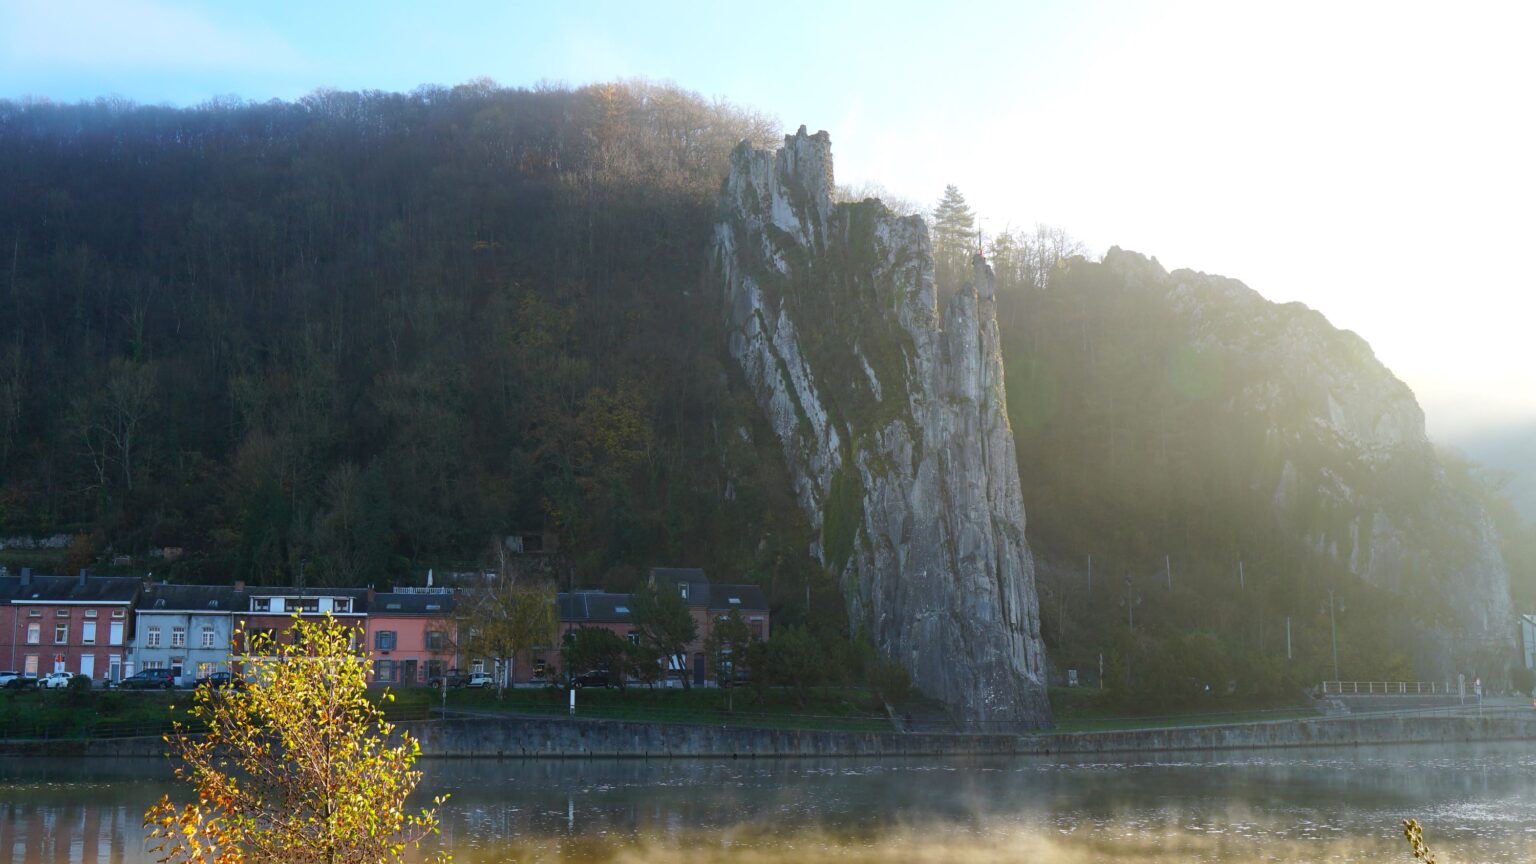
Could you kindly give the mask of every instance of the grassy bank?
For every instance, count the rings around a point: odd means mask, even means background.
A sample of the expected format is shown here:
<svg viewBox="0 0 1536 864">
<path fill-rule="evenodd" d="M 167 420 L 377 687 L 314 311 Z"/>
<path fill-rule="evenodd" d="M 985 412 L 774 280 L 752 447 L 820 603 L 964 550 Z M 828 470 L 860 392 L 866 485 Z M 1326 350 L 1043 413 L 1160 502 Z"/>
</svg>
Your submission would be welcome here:
<svg viewBox="0 0 1536 864">
<path fill-rule="evenodd" d="M 189 722 L 193 693 L 187 690 L 160 691 L 68 690 L 28 690 L 24 691 L 0 691 L 0 739 L 71 739 L 161 735 L 171 731 L 175 722 Z M 393 720 L 423 719 L 430 715 L 429 691 L 417 690 L 396 694 L 393 700 L 382 700 L 383 691 L 370 694 L 381 701 L 386 717 Z"/>
<path fill-rule="evenodd" d="M 1152 712 L 1140 712 L 1113 701 L 1107 692 L 1092 688 L 1058 688 L 1050 688 L 1049 694 L 1057 732 L 1109 731 L 1286 720 L 1318 716 L 1317 710 L 1299 701 L 1253 700 L 1236 697 L 1213 698 L 1177 709 Z"/>
<path fill-rule="evenodd" d="M 892 728 L 878 700 L 869 691 L 840 688 L 816 688 L 807 694 L 802 704 L 790 690 L 770 689 L 756 697 L 744 687 L 732 694 L 718 689 L 662 689 L 632 688 L 626 691 L 587 688 L 577 691 L 576 712 L 578 717 L 664 723 L 735 725 L 768 728 L 878 731 Z M 564 716 L 569 712 L 568 691 L 542 688 L 507 690 L 501 697 L 491 688 L 480 690 L 450 690 L 447 700 L 447 708 L 478 713 L 501 713 Z M 439 704 L 440 695 L 431 691 L 434 705 Z"/>
</svg>

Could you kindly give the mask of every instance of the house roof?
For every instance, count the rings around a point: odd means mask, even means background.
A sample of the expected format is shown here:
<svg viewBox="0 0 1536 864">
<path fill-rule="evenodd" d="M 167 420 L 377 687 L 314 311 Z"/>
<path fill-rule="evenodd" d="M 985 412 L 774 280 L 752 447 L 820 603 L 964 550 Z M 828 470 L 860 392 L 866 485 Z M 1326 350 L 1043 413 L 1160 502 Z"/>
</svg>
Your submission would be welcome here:
<svg viewBox="0 0 1536 864">
<path fill-rule="evenodd" d="M 731 609 L 762 611 L 769 609 L 766 598 L 761 588 L 754 585 L 711 585 L 706 599 L 707 607 L 712 611 L 725 611 Z M 690 605 L 704 605 L 694 602 L 690 596 Z"/>
<path fill-rule="evenodd" d="M 0 577 L 0 603 L 14 604 L 37 603 L 131 603 L 143 587 L 139 578 L 130 577 L 87 576 L 82 584 L 80 577 L 32 575 L 25 586 L 21 576 Z"/>
<path fill-rule="evenodd" d="M 373 616 L 433 616 L 450 614 L 454 611 L 456 595 L 450 592 L 418 593 L 390 593 L 375 593 L 368 612 Z"/>
<path fill-rule="evenodd" d="M 560 593 L 558 597 L 558 607 L 559 617 L 562 622 L 626 622 L 632 620 L 629 607 L 632 595 L 601 592 L 584 592 Z"/>
<path fill-rule="evenodd" d="M 658 586 L 669 586 L 687 582 L 690 586 L 703 585 L 708 585 L 709 581 L 705 572 L 702 568 L 688 568 L 654 567 L 649 572 L 651 582 Z"/>
<path fill-rule="evenodd" d="M 172 611 L 183 612 L 223 612 L 244 611 L 248 606 L 248 592 L 236 592 L 232 586 L 175 585 L 161 583 L 154 585 L 140 596 L 138 606 L 140 612 Z"/>
</svg>

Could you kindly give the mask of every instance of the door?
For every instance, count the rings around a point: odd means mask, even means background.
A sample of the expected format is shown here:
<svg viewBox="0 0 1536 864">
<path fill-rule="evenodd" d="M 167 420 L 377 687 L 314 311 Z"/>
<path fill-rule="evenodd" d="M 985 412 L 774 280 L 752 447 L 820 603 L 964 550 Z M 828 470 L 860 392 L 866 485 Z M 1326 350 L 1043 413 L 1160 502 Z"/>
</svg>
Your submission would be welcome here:
<svg viewBox="0 0 1536 864">
<path fill-rule="evenodd" d="M 402 661 L 400 667 L 400 684 L 409 686 L 417 684 L 418 666 L 418 661 L 414 659 Z"/>
<path fill-rule="evenodd" d="M 83 676 L 94 678 L 94 655 L 89 654 L 81 655 L 79 669 L 79 674 Z"/>
<path fill-rule="evenodd" d="M 109 666 L 108 679 L 116 683 L 122 679 L 122 665 L 120 655 L 112 655 L 109 659 Z"/>
<path fill-rule="evenodd" d="M 706 682 L 706 667 L 704 655 L 701 652 L 694 655 L 693 663 L 694 667 L 693 672 L 694 682 L 695 686 L 703 687 Z"/>
</svg>

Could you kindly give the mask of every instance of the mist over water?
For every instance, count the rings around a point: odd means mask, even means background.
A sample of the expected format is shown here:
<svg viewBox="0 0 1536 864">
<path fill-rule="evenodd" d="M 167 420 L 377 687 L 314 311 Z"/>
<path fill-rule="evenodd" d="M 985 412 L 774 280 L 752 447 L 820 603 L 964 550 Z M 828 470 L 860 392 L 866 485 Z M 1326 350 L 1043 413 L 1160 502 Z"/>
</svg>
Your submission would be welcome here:
<svg viewBox="0 0 1536 864">
<path fill-rule="evenodd" d="M 1407 860 L 1398 820 L 1416 816 L 1443 861 L 1524 861 L 1536 854 L 1536 754 L 1525 744 L 1152 755 L 1103 760 L 1015 759 L 585 761 L 427 762 L 422 797 L 448 792 L 441 840 L 459 861 L 641 862 L 922 861 L 1142 862 L 1359 861 Z M 0 760 L 0 857 L 19 862 L 145 862 L 139 822 L 142 809 L 173 786 L 161 761 L 76 762 Z"/>
</svg>

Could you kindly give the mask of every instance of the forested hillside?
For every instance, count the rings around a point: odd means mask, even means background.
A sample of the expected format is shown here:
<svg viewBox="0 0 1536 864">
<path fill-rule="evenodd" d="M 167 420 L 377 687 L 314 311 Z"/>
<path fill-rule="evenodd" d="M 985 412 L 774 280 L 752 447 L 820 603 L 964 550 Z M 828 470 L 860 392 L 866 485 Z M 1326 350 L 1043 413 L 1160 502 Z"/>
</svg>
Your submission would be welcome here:
<svg viewBox="0 0 1536 864">
<path fill-rule="evenodd" d="M 0 103 L 0 533 L 82 532 L 69 567 L 167 546 L 187 549 L 168 575 L 191 580 L 291 581 L 304 561 L 310 582 L 389 581 L 416 567 L 483 561 L 493 536 L 515 530 L 555 530 L 581 584 L 624 586 L 647 564 L 687 563 L 773 582 L 789 597 L 804 597 L 810 559 L 778 458 L 735 434 L 757 416 L 749 399 L 732 388 L 723 359 L 718 296 L 699 291 L 713 210 L 731 148 L 741 139 L 768 140 L 775 127 L 762 117 L 670 88 L 639 84 L 525 91 L 477 83 L 401 94 L 321 92 L 293 103 L 210 103 L 188 111 L 104 101 L 76 106 Z"/>
</svg>

